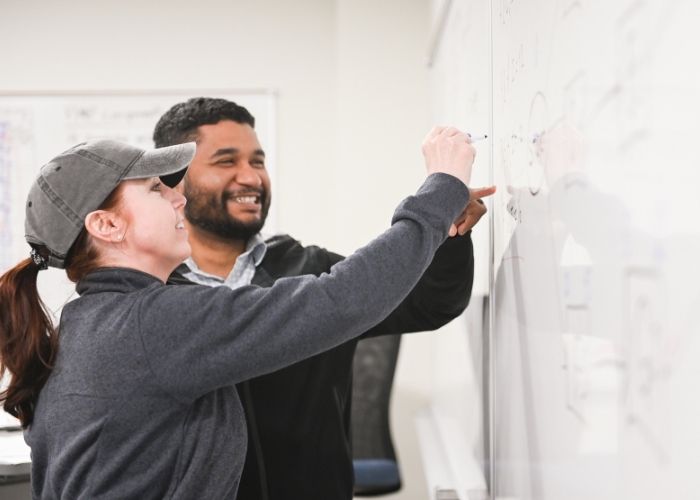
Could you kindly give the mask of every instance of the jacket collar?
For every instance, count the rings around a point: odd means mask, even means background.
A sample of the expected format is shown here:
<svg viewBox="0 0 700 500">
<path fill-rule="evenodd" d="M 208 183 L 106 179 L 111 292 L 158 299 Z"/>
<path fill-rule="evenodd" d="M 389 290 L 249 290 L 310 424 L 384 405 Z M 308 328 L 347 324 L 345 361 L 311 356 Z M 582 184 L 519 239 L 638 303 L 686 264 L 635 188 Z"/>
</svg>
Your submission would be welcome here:
<svg viewBox="0 0 700 500">
<path fill-rule="evenodd" d="M 109 292 L 126 293 L 145 288 L 156 284 L 163 285 L 162 281 L 156 277 L 141 271 L 129 268 L 109 267 L 100 268 L 90 273 L 84 278 L 77 283 L 76 288 L 77 293 L 82 296 L 91 294 Z"/>
</svg>

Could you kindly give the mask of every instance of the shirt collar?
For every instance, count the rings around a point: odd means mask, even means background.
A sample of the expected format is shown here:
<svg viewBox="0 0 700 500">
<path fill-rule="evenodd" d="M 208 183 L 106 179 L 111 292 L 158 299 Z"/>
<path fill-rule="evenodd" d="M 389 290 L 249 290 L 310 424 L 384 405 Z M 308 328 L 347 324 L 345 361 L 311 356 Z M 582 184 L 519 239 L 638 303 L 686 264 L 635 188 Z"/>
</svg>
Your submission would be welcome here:
<svg viewBox="0 0 700 500">
<path fill-rule="evenodd" d="M 257 268 L 263 260 L 267 250 L 267 245 L 264 239 L 260 233 L 257 233 L 248 240 L 245 251 L 238 258 L 250 256 L 252 259 L 255 267 Z M 200 275 L 218 279 L 221 280 L 219 276 L 212 275 L 201 270 L 191 256 L 182 263 L 187 267 L 189 271 Z"/>
</svg>

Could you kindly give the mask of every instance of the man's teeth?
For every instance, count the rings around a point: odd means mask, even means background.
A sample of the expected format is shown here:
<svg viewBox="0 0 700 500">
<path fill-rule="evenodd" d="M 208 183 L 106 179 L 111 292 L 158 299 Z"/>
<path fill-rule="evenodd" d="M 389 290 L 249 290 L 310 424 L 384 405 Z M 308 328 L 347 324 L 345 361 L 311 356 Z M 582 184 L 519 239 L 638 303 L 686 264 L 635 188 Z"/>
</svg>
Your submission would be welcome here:
<svg viewBox="0 0 700 500">
<path fill-rule="evenodd" d="M 238 197 L 233 197 L 233 200 L 238 203 L 246 203 L 253 204 L 258 202 L 258 196 L 236 196 Z"/>
</svg>

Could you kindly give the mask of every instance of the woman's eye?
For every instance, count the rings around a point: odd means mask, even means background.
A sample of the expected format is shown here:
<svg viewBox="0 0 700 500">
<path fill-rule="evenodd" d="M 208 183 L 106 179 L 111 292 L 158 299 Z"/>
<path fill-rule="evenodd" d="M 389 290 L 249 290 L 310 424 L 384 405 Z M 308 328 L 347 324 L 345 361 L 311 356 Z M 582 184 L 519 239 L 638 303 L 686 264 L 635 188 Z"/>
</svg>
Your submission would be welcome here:
<svg viewBox="0 0 700 500">
<path fill-rule="evenodd" d="M 153 185 L 151 189 L 153 191 L 161 191 L 161 183 L 157 183 Z"/>
</svg>

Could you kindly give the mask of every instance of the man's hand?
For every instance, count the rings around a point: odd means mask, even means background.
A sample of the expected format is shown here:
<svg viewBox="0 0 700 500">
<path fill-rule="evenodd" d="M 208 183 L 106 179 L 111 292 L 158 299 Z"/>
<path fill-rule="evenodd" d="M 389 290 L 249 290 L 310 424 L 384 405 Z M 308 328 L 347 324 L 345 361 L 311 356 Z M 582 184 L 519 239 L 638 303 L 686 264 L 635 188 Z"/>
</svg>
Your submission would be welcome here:
<svg viewBox="0 0 700 500">
<path fill-rule="evenodd" d="M 494 194 L 496 190 L 495 186 L 484 188 L 470 189 L 470 201 L 464 210 L 451 226 L 448 234 L 452 237 L 458 235 L 464 235 L 476 225 L 483 215 L 487 213 L 487 209 L 481 198 Z"/>
</svg>

